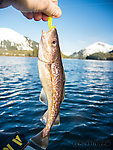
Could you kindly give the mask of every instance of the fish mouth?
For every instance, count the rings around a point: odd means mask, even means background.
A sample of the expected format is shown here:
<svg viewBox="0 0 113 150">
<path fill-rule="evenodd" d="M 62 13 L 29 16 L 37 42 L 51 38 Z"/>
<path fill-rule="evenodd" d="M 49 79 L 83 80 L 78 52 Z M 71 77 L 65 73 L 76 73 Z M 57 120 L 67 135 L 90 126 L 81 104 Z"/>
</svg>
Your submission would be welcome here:
<svg viewBox="0 0 113 150">
<path fill-rule="evenodd" d="M 46 32 L 43 30 L 42 31 L 42 36 L 45 36 L 51 33 L 51 34 L 56 31 L 56 28 L 54 28 L 50 29 L 50 30 Z"/>
</svg>

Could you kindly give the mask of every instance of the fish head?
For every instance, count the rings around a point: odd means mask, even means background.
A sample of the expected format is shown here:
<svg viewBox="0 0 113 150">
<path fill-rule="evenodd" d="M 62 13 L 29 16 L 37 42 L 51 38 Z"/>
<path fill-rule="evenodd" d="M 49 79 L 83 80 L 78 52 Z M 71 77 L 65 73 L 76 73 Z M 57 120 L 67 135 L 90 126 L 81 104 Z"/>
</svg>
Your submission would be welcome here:
<svg viewBox="0 0 113 150">
<path fill-rule="evenodd" d="M 58 36 L 56 28 L 52 28 L 52 29 L 47 32 L 46 32 L 42 30 L 42 34 L 41 39 L 39 46 L 39 52 L 38 57 L 42 60 L 46 62 L 54 62 L 58 57 L 60 52 L 59 43 Z"/>
</svg>

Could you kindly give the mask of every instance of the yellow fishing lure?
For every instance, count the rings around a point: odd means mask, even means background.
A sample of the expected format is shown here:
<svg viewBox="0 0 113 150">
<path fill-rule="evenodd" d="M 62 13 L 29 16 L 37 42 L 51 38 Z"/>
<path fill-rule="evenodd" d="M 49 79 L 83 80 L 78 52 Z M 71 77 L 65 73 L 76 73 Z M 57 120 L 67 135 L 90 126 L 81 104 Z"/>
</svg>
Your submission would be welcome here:
<svg viewBox="0 0 113 150">
<path fill-rule="evenodd" d="M 52 17 L 49 17 L 48 20 L 48 24 L 50 31 L 52 28 L 56 28 L 56 26 L 52 26 Z"/>
</svg>

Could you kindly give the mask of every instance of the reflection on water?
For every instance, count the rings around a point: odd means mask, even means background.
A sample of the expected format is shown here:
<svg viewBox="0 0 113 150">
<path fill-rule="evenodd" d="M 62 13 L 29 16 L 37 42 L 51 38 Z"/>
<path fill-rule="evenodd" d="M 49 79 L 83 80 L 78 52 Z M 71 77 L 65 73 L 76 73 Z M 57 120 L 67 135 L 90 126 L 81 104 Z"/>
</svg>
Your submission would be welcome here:
<svg viewBox="0 0 113 150">
<path fill-rule="evenodd" d="M 56 127 L 52 127 L 48 150 L 53 150 L 54 148 L 57 150 L 61 149 L 66 150 L 73 150 L 80 146 L 76 144 L 81 142 L 94 140 L 93 141 L 105 139 L 109 140 L 113 135 L 113 72 L 113 62 L 107 61 L 90 61 L 82 60 L 64 59 L 63 61 L 66 77 L 65 94 L 65 99 L 62 104 L 60 111 L 61 121 L 61 125 Z M 39 102 L 39 97 L 41 89 L 41 85 L 38 74 L 37 58 L 0 57 L 0 131 L 19 131 L 24 133 L 28 139 L 43 129 L 43 125 L 40 121 L 41 116 L 43 115 L 47 108 L 46 106 Z"/>
</svg>

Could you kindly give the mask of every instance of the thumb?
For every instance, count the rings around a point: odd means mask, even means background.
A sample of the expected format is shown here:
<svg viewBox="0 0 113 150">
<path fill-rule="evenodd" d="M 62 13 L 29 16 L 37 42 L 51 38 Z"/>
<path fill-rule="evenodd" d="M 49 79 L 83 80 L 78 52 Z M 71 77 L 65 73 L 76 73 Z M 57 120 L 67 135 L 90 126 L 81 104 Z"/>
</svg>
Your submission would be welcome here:
<svg viewBox="0 0 113 150">
<path fill-rule="evenodd" d="M 48 6 L 44 11 L 43 9 L 43 13 L 48 14 L 46 15 L 50 16 L 57 18 L 60 17 L 62 13 L 60 7 L 57 6 L 59 5 L 57 5 L 51 1 L 48 2 Z"/>
</svg>

